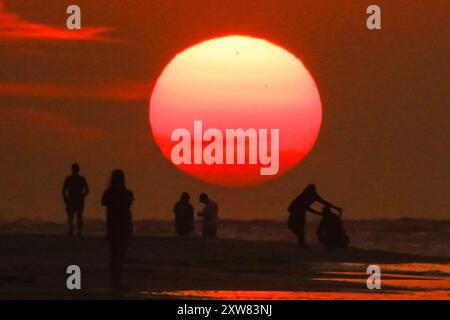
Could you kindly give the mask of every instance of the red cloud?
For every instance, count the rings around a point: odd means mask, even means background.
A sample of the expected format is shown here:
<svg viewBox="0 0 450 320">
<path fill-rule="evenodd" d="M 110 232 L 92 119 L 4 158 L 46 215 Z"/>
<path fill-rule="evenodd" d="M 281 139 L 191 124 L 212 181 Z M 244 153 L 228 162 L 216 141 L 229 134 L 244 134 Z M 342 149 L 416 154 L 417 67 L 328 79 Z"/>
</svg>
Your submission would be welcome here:
<svg viewBox="0 0 450 320">
<path fill-rule="evenodd" d="M 16 108 L 0 107 L 0 123 L 4 129 L 6 127 L 13 128 L 11 127 L 19 128 L 22 130 L 32 131 L 32 129 L 37 130 L 44 130 L 58 135 L 67 136 L 71 136 L 84 139 L 93 140 L 97 140 L 102 139 L 105 135 L 105 131 L 97 127 L 85 126 L 81 125 L 74 122 L 68 117 L 62 114 L 26 108 Z"/>
<path fill-rule="evenodd" d="M 105 85 L 79 85 L 67 86 L 52 84 L 34 84 L 12 83 L 0 83 L 0 96 L 13 97 L 19 96 L 24 97 L 62 98 L 84 98 L 89 99 L 112 100 L 127 101 L 147 99 L 150 97 L 151 84 L 138 82 L 129 82 L 129 83 Z"/>
<path fill-rule="evenodd" d="M 63 40 L 95 41 L 113 41 L 102 35 L 105 33 L 113 29 L 104 27 L 82 27 L 81 30 L 69 30 L 65 28 L 60 28 L 32 22 L 26 21 L 22 19 L 15 13 L 6 12 L 3 1 L 0 0 L 0 38 L 13 40 L 18 39 L 40 39 Z"/>
</svg>

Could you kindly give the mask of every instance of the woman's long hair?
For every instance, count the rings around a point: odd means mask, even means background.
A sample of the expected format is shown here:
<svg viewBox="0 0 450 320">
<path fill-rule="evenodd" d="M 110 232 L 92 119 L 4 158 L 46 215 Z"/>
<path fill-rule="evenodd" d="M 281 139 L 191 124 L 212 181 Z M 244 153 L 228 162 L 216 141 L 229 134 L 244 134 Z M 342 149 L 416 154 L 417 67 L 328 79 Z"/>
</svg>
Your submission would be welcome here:
<svg viewBox="0 0 450 320">
<path fill-rule="evenodd" d="M 109 183 L 109 188 L 126 188 L 125 183 L 125 176 L 123 170 L 119 169 L 116 169 L 112 171 L 111 177 Z"/>
</svg>

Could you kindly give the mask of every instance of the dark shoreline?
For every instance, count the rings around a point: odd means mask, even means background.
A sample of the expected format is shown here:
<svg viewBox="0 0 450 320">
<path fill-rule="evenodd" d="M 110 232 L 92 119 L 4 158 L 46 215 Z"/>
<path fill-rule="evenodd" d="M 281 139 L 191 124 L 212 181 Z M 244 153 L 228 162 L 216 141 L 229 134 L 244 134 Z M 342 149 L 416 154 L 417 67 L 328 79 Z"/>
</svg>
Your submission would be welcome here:
<svg viewBox="0 0 450 320">
<path fill-rule="evenodd" d="M 386 265 L 413 264 L 446 265 L 450 263 L 450 259 L 363 249 L 351 248 L 346 252 L 338 252 L 331 255 L 321 248 L 313 245 L 308 251 L 300 251 L 294 243 L 278 241 L 258 241 L 231 239 L 220 239 L 209 241 L 196 237 L 184 239 L 165 236 L 143 237 L 137 236 L 131 244 L 126 265 L 125 281 L 130 290 L 126 294 L 109 291 L 108 248 L 106 238 L 99 236 L 89 236 L 81 238 L 69 238 L 65 236 L 36 234 L 6 235 L 2 234 L 0 238 L 2 245 L 2 254 L 0 258 L 0 299 L 24 298 L 81 299 L 89 299 L 122 297 L 151 299 L 163 297 L 157 293 L 184 290 L 220 290 L 318 292 L 367 292 L 363 281 L 366 276 L 365 269 L 368 264 L 377 264 Z M 82 290 L 77 292 L 67 290 L 65 286 L 67 265 L 78 264 L 82 270 Z M 400 270 L 395 273 L 399 276 L 410 278 L 428 276 L 438 277 L 450 275 L 440 272 L 429 273 L 421 271 L 405 272 Z M 347 281 L 355 277 L 363 279 L 361 283 L 331 281 L 334 273 L 342 274 Z M 140 291 L 155 293 L 141 296 Z M 344 275 L 349 271 L 356 272 L 355 275 Z"/>
</svg>

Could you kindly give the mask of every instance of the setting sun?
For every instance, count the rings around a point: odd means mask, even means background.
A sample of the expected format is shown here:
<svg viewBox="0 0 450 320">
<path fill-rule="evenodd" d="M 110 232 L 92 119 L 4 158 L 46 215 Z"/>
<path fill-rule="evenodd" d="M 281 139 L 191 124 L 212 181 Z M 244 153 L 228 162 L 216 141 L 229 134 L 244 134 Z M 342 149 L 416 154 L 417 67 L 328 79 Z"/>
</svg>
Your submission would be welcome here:
<svg viewBox="0 0 450 320">
<path fill-rule="evenodd" d="M 206 41 L 191 47 L 178 54 L 166 67 L 158 79 L 150 101 L 150 121 L 154 137 L 164 155 L 171 160 L 171 150 L 175 144 L 171 139 L 171 133 L 178 128 L 192 129 L 193 122 L 197 120 L 203 121 L 204 127 L 217 129 L 224 133 L 229 128 L 279 129 L 279 172 L 273 176 L 264 176 L 259 174 L 259 166 L 254 164 L 178 164 L 177 167 L 201 180 L 217 184 L 239 186 L 256 184 L 280 175 L 299 163 L 312 148 L 320 130 L 322 113 L 319 93 L 313 78 L 299 59 L 288 51 L 265 40 L 244 36 L 229 36 Z"/>
</svg>

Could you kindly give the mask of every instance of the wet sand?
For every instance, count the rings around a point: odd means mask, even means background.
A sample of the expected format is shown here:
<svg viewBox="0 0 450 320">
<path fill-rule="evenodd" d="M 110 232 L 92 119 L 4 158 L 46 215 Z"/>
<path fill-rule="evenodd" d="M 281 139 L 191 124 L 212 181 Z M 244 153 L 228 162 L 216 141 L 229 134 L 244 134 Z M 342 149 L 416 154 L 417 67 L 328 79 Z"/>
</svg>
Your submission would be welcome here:
<svg viewBox="0 0 450 320">
<path fill-rule="evenodd" d="M 0 262 L 0 298 L 49 299 L 85 299 L 121 298 L 156 299 L 200 298 L 215 299 L 450 299 L 450 258 L 437 258 L 375 250 L 351 248 L 346 252 L 329 253 L 316 245 L 305 251 L 299 250 L 293 242 L 231 239 L 221 239 L 206 241 L 198 237 L 180 239 L 172 236 L 138 236 L 132 242 L 129 251 L 124 278 L 128 290 L 121 292 L 109 290 L 109 281 L 107 241 L 101 236 L 89 236 L 81 238 L 69 238 L 63 235 L 27 234 L 2 234 L 0 238 L 1 247 Z M 82 272 L 82 290 L 66 290 L 66 267 L 72 264 L 80 265 Z M 366 269 L 369 264 L 380 265 L 382 273 L 382 289 L 371 291 L 366 288 Z"/>
</svg>

